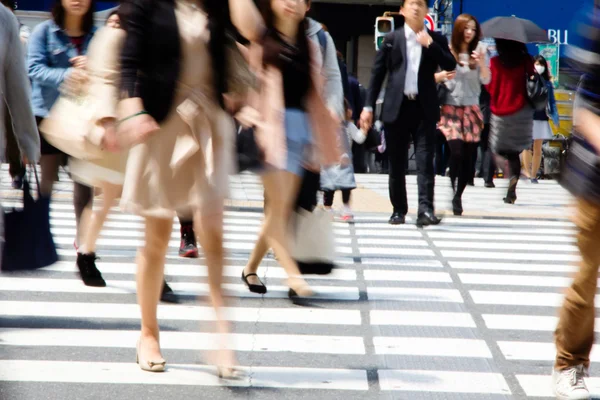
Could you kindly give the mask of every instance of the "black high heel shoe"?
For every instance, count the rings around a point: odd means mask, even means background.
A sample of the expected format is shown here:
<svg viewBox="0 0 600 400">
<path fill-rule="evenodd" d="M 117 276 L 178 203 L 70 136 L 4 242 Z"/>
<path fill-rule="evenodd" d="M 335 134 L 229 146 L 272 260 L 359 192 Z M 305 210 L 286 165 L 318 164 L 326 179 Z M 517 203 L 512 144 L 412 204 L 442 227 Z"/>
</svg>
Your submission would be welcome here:
<svg viewBox="0 0 600 400">
<path fill-rule="evenodd" d="M 462 201 L 462 199 L 458 197 L 454 197 L 452 201 L 453 213 L 456 216 L 462 216 L 463 212 Z"/>
<path fill-rule="evenodd" d="M 517 199 L 516 192 L 516 187 L 519 179 L 518 177 L 516 178 L 512 178 L 510 182 L 506 197 L 503 199 L 504 203 L 509 204 L 515 204 L 515 203 Z"/>
</svg>

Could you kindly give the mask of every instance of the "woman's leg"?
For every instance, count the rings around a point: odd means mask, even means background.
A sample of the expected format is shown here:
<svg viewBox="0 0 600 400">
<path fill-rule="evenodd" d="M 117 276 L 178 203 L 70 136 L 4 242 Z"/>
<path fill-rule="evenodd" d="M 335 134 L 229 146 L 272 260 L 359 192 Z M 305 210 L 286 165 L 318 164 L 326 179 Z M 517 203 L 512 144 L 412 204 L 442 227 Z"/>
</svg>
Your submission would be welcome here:
<svg viewBox="0 0 600 400">
<path fill-rule="evenodd" d="M 516 189 L 519 179 L 521 172 L 521 163 L 519 153 L 515 152 L 509 152 L 504 155 L 508 161 L 509 177 L 510 180 L 507 192 L 506 198 L 504 199 L 505 203 L 513 204 L 516 200 Z"/>
<path fill-rule="evenodd" d="M 335 193 L 335 191 L 324 191 L 324 206 L 327 208 L 331 208 L 333 204 Z"/>
<path fill-rule="evenodd" d="M 62 154 L 50 154 L 46 155 L 42 155 L 40 159 L 41 175 L 40 187 L 40 191 L 44 196 L 51 197 L 54 183 L 58 178 L 58 172 L 62 159 Z"/>
<path fill-rule="evenodd" d="M 223 240 L 224 232 L 223 228 L 224 220 L 224 199 L 217 202 L 211 203 L 211 207 L 208 207 L 195 213 L 194 220 L 195 230 L 199 242 L 203 250 L 208 270 L 209 294 L 212 305 L 215 311 L 217 323 L 217 332 L 219 333 L 221 341 L 218 358 L 215 363 L 219 369 L 219 373 L 225 376 L 231 375 L 233 373 L 232 369 L 237 363 L 235 359 L 234 352 L 224 344 L 230 331 L 229 323 L 223 313 L 223 309 L 225 305 L 225 300 L 222 291 L 224 256 Z"/>
<path fill-rule="evenodd" d="M 536 179 L 541 165 L 542 151 L 543 140 L 539 139 L 534 141 L 533 146 L 533 156 L 531 173 L 531 177 L 532 179 Z"/>
<path fill-rule="evenodd" d="M 449 140 L 448 143 L 450 150 L 450 158 L 449 162 L 450 166 L 450 174 L 452 186 L 454 191 L 456 192 L 458 188 L 457 183 L 462 168 L 463 160 L 463 148 L 464 142 L 461 140 Z"/>
<path fill-rule="evenodd" d="M 521 154 L 522 158 L 523 173 L 527 179 L 530 179 L 534 177 L 533 173 L 532 172 L 532 154 L 531 149 L 526 149 L 528 150 L 524 150 Z"/>
<path fill-rule="evenodd" d="M 74 182 L 73 197 L 73 203 L 75 211 L 76 223 L 76 242 L 77 246 L 83 243 L 82 238 L 82 232 L 85 228 L 81 229 L 82 223 L 81 225 L 82 217 L 84 211 L 90 212 L 93 202 L 93 188 L 82 184 L 78 182 Z"/>
<path fill-rule="evenodd" d="M 159 326 L 157 316 L 157 308 L 163 285 L 164 266 L 173 224 L 171 219 L 145 218 L 145 246 L 138 252 L 137 265 L 137 295 L 141 313 L 140 361 L 163 362 L 159 342 Z"/>
<path fill-rule="evenodd" d="M 82 245 L 78 251 L 83 254 L 95 253 L 97 240 L 110 210 L 116 203 L 116 199 L 120 196 L 122 189 L 122 185 L 115 185 L 107 182 L 103 182 L 99 185 L 102 191 L 103 199 L 102 207 L 94 211 L 86 210 L 82 216 L 81 223 L 82 229 Z"/>
<path fill-rule="evenodd" d="M 351 195 L 352 190 L 350 189 L 344 189 L 343 191 L 342 189 L 342 194 L 343 204 L 348 207 L 350 207 Z"/>
<path fill-rule="evenodd" d="M 280 263 L 285 270 L 289 277 L 288 283 L 291 289 L 295 290 L 299 295 L 307 295 L 312 294 L 303 278 L 300 275 L 297 263 L 292 258 L 290 252 L 290 242 L 288 224 L 289 219 L 293 211 L 301 181 L 299 176 L 287 171 L 274 171 L 263 176 L 263 184 L 268 195 L 269 201 L 269 211 L 266 215 L 261 235 L 265 236 L 269 245 L 274 251 L 277 256 Z"/>
</svg>

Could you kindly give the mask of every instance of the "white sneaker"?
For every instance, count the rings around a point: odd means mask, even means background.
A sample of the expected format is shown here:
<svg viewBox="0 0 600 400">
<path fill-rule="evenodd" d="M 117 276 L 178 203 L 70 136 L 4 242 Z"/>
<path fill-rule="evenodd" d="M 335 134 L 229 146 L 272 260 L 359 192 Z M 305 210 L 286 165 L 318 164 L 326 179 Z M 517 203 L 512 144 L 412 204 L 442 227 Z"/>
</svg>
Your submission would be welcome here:
<svg viewBox="0 0 600 400">
<path fill-rule="evenodd" d="M 568 368 L 561 371 L 553 370 L 552 379 L 554 393 L 557 399 L 564 400 L 587 400 L 591 399 L 590 394 L 585 384 L 584 377 L 588 376 L 587 371 L 582 364 L 579 366 Z"/>
<path fill-rule="evenodd" d="M 342 211 L 341 214 L 341 219 L 344 221 L 348 222 L 353 220 L 354 216 L 350 207 L 346 206 L 344 206 Z"/>
</svg>

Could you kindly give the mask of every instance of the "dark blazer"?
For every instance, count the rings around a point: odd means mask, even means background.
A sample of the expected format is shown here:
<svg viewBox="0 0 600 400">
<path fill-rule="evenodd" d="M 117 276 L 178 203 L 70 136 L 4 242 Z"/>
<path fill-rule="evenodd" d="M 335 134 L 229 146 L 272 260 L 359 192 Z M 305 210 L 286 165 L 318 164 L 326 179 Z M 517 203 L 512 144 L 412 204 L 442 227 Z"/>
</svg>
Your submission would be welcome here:
<svg viewBox="0 0 600 400">
<path fill-rule="evenodd" d="M 121 98 L 141 97 L 147 112 L 159 123 L 165 119 L 171 110 L 181 66 L 181 44 L 175 10 L 175 0 L 128 0 L 121 5 L 119 12 L 123 28 L 127 33 L 121 56 Z M 225 20 L 229 21 L 227 1 L 214 0 L 205 2 L 205 9 L 209 16 L 209 27 L 211 34 L 210 52 L 213 59 L 213 69 L 215 73 L 215 88 L 219 98 L 215 100 L 222 105 L 221 94 L 225 92 L 224 73 L 224 46 Z"/>
<path fill-rule="evenodd" d="M 365 105 L 374 108 L 385 78 L 389 74 L 388 80 L 385 92 L 382 116 L 383 122 L 391 124 L 397 120 L 404 97 L 404 87 L 407 68 L 406 61 L 406 41 L 403 18 L 399 18 L 401 24 L 398 29 L 386 35 L 382 45 L 375 58 L 366 104 Z M 449 48 L 448 41 L 442 34 L 432 31 L 427 31 L 433 40 L 429 48 L 423 47 L 418 79 L 419 97 L 425 113 L 425 118 L 438 121 L 440 117 L 439 103 L 434 75 L 439 68 L 449 71 L 456 69 L 456 61 Z"/>
</svg>

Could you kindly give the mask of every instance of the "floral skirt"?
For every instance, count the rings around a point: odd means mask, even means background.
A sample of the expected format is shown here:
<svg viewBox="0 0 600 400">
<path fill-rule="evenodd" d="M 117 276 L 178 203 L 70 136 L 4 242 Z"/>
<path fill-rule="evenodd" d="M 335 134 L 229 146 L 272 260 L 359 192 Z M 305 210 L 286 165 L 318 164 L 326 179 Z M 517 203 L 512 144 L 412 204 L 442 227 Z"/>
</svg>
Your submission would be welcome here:
<svg viewBox="0 0 600 400">
<path fill-rule="evenodd" d="M 478 105 L 468 106 L 463 106 L 443 105 L 441 108 L 441 119 L 438 125 L 438 129 L 443 133 L 448 141 L 453 140 L 461 140 L 467 142 L 479 142 L 484 125 L 483 116 Z"/>
</svg>

